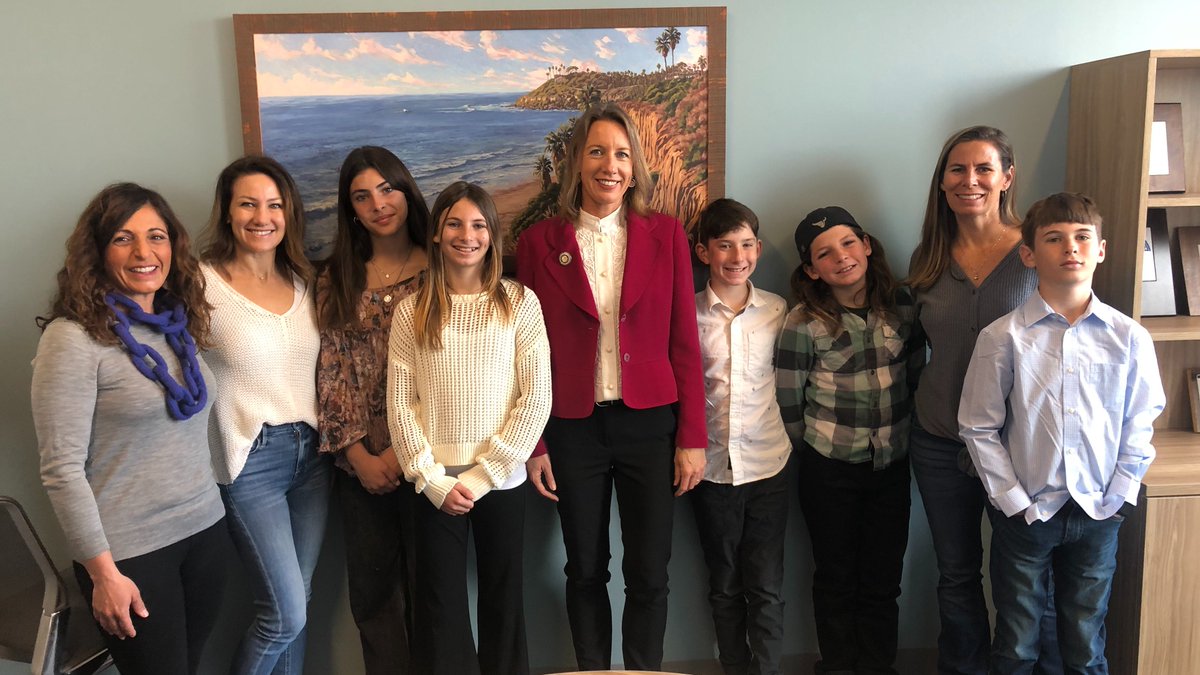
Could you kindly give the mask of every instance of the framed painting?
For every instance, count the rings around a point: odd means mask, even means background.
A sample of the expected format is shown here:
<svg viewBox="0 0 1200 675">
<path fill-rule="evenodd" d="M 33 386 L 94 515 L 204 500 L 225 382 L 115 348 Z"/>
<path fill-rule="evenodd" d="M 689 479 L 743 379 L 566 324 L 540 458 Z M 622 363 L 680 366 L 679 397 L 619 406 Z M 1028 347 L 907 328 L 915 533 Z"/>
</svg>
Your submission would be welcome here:
<svg viewBox="0 0 1200 675">
<path fill-rule="evenodd" d="M 392 150 L 407 165 L 430 204 L 441 189 L 457 179 L 480 183 L 495 198 L 510 249 L 521 229 L 556 212 L 559 177 L 571 128 L 580 110 L 600 101 L 618 102 L 636 123 L 655 184 L 652 209 L 674 216 L 690 227 L 706 202 L 724 194 L 726 10 L 722 7 L 347 14 L 261 14 L 233 15 L 245 152 L 270 154 L 294 175 L 306 205 L 306 253 L 315 260 L 328 255 L 336 228 L 337 177 L 341 161 L 353 147 L 378 144 Z"/>
</svg>

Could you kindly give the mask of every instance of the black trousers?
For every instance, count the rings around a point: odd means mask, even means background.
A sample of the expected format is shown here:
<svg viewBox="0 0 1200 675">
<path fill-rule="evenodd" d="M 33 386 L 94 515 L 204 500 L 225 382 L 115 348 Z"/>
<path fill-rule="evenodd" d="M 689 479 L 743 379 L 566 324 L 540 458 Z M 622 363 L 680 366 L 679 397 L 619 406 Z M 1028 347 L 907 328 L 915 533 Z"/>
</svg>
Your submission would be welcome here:
<svg viewBox="0 0 1200 675">
<path fill-rule="evenodd" d="M 366 491 L 357 478 L 341 470 L 335 470 L 334 490 L 341 512 L 345 542 L 349 603 L 360 636 L 366 675 L 402 675 L 412 672 L 410 651 L 412 622 L 410 589 L 414 587 L 413 578 L 415 564 L 412 559 L 415 533 L 413 514 L 415 498 L 426 499 L 415 494 L 410 483 L 404 481 L 393 493 L 374 495 Z"/>
<path fill-rule="evenodd" d="M 786 467 L 773 476 L 741 485 L 721 484 L 702 480 L 691 495 L 701 544 L 709 572 L 709 595 L 721 665 L 726 675 L 780 675 L 783 652 L 784 618 L 783 584 L 784 580 L 784 544 L 789 503 L 789 471 Z"/>
<path fill-rule="evenodd" d="M 436 675 L 529 675 L 529 665 L 523 608 L 523 536 L 527 489 L 522 486 L 513 489 L 489 491 L 465 516 L 451 516 L 437 509 L 421 494 L 416 501 L 416 553 L 417 577 L 413 657 L 417 673 Z M 478 579 L 477 617 L 479 630 L 478 653 L 473 642 L 466 575 L 468 535 L 474 538 Z"/>
<path fill-rule="evenodd" d="M 627 593 L 622 622 L 622 648 L 625 669 L 660 670 L 667 615 L 668 576 L 674 508 L 673 490 L 675 414 L 671 405 L 636 411 L 619 403 L 598 407 L 585 419 L 550 418 L 543 436 L 547 442 L 558 489 L 558 506 L 566 553 L 566 602 L 578 667 L 583 670 L 609 669 L 612 661 L 611 611 L 607 587 L 610 576 L 609 520 L 612 495 L 615 487 L 624 549 L 622 568 Z"/>
<path fill-rule="evenodd" d="M 149 614 L 145 620 L 130 612 L 136 636 L 121 640 L 100 629 L 115 664 L 123 675 L 196 674 L 198 670 L 203 648 L 217 619 L 222 600 L 228 562 L 234 554 L 225 520 L 221 518 L 218 522 L 202 531 L 161 549 L 115 562 L 118 570 L 136 584 Z M 85 568 L 76 561 L 74 571 L 90 611 L 94 586 Z"/>
<path fill-rule="evenodd" d="M 812 590 L 816 629 L 821 659 L 816 666 L 817 673 L 894 674 L 898 627 L 898 603 L 904 556 L 907 544 L 910 503 L 909 468 L 907 457 L 880 471 L 873 471 L 873 463 L 851 464 L 825 457 L 803 442 L 796 447 L 800 455 L 800 505 L 810 533 L 815 566 Z"/>
</svg>

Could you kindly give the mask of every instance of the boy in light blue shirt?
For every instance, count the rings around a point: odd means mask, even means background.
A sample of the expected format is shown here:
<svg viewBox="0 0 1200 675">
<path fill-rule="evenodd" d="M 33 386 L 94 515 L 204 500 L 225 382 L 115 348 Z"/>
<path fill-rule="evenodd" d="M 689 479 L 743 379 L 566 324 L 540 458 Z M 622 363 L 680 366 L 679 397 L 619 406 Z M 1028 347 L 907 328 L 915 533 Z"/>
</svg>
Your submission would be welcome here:
<svg viewBox="0 0 1200 675">
<path fill-rule="evenodd" d="M 1061 653 L 1067 672 L 1106 673 L 1104 622 L 1116 563 L 1117 536 L 1122 520 L 1136 502 L 1142 478 L 1154 457 L 1151 426 L 1165 404 L 1152 338 L 1140 324 L 1100 301 L 1091 290 L 1094 271 L 1105 255 L 1100 214 L 1090 197 L 1060 192 L 1033 204 L 1023 224 L 1022 261 L 1038 271 L 1039 289 L 1022 305 L 980 333 L 966 377 L 959 412 L 960 431 L 994 508 L 991 559 L 992 591 L 997 613 L 991 668 L 993 673 L 1029 673 L 1038 655 L 1038 624 L 1046 604 L 1044 576 L 1053 568 Z"/>
</svg>

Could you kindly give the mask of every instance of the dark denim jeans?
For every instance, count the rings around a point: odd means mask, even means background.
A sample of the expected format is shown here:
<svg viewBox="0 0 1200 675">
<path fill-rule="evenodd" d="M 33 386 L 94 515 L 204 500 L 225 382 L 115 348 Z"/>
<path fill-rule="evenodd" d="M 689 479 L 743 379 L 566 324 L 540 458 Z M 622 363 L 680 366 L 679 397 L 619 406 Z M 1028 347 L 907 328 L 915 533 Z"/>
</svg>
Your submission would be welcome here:
<svg viewBox="0 0 1200 675">
<path fill-rule="evenodd" d="M 773 476 L 741 485 L 723 484 L 701 481 L 691 495 L 701 545 L 709 572 L 709 597 L 721 663 L 725 675 L 779 675 L 783 653 L 784 605 L 782 594 L 784 575 L 784 544 L 789 502 L 788 471 L 786 467 Z"/>
<path fill-rule="evenodd" d="M 300 675 L 303 671 L 307 606 L 311 591 L 311 581 L 324 535 L 331 490 L 331 465 L 328 458 L 317 454 L 317 434 L 309 425 L 301 422 L 275 426 L 265 425 L 253 445 L 244 468 L 231 485 L 221 486 L 233 542 L 250 574 L 256 616 L 238 648 L 230 673 L 234 675 Z"/>
<path fill-rule="evenodd" d="M 982 582 L 983 553 L 981 523 L 987 498 L 980 480 L 964 471 L 965 466 L 960 458 L 966 447 L 959 442 L 932 435 L 914 423 L 910 437 L 909 457 L 925 509 L 939 569 L 938 600 L 941 629 L 938 640 L 938 674 L 986 675 L 988 671 L 991 631 Z M 1051 675 L 1063 672 L 1058 650 L 1053 603 L 1049 603 L 1042 624 L 1041 655 L 1035 673 Z"/>
<path fill-rule="evenodd" d="M 1058 613 L 1058 634 L 1064 667 L 1067 672 L 1091 675 L 1106 674 L 1104 619 L 1106 615 L 1116 563 L 1118 535 L 1123 516 L 1119 514 L 1102 521 L 1093 520 L 1071 500 L 1048 521 L 1026 524 L 1023 514 L 993 518 L 991 571 L 997 622 L 992 658 L 992 672 L 1003 675 L 1032 673 L 1039 654 L 1038 648 L 1041 618 L 1049 599 L 1043 579 L 1052 568 L 1054 576 L 1054 598 Z"/>
</svg>

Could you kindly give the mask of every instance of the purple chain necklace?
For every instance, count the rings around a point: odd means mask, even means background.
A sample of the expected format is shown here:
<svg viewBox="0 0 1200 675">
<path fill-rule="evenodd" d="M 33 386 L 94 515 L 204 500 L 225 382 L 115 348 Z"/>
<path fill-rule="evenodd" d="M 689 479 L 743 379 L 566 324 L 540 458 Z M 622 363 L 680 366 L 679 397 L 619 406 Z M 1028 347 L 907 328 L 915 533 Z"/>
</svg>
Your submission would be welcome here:
<svg viewBox="0 0 1200 675">
<path fill-rule="evenodd" d="M 115 320 L 111 327 L 126 349 L 134 366 L 147 378 L 158 383 L 164 388 L 168 412 L 174 420 L 187 420 L 206 406 L 207 390 L 197 357 L 195 341 L 187 330 L 187 319 L 182 303 L 156 314 L 147 313 L 133 300 L 121 294 L 111 292 L 105 295 L 105 303 L 114 312 Z M 162 334 L 180 362 L 184 383 L 183 387 L 172 377 L 162 355 L 153 348 L 137 341 L 130 332 L 131 320 L 153 329 Z"/>
</svg>

